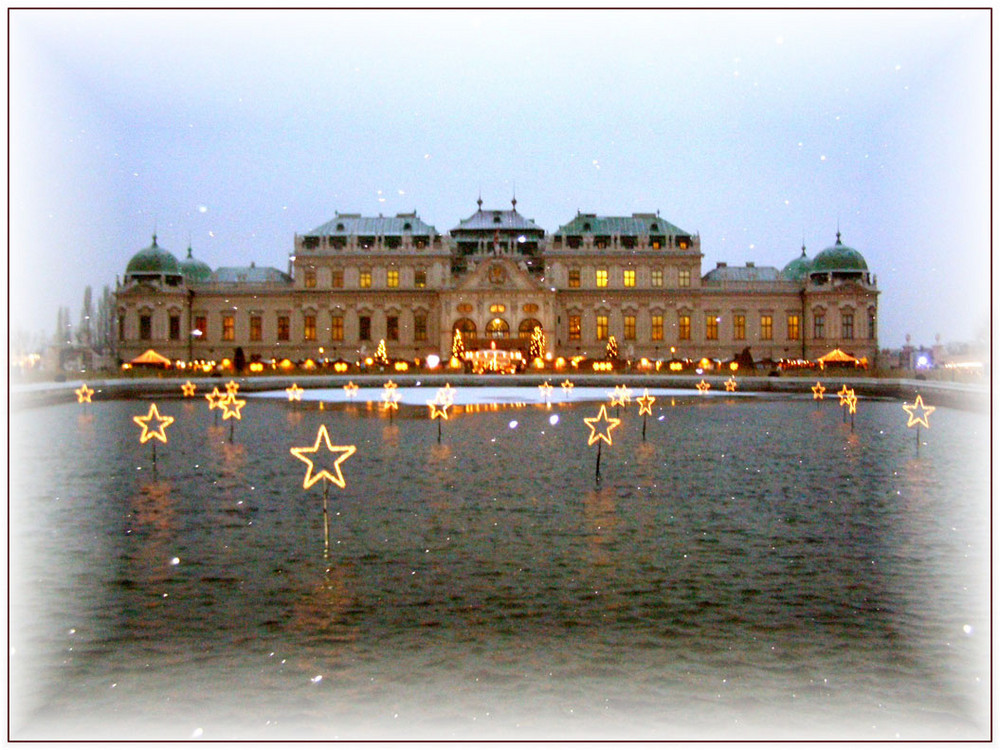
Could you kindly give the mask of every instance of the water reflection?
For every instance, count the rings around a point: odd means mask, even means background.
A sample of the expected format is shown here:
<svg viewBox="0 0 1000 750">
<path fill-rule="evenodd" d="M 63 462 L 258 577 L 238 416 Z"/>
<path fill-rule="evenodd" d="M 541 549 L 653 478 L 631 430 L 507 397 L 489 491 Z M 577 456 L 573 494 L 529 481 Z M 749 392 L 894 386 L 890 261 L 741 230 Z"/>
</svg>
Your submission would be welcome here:
<svg viewBox="0 0 1000 750">
<path fill-rule="evenodd" d="M 615 491 L 611 486 L 588 491 L 584 497 L 584 519 L 586 532 L 585 539 L 591 564 L 597 566 L 611 565 L 610 548 L 614 547 L 615 533 L 619 520 L 615 511 Z"/>
<path fill-rule="evenodd" d="M 320 637 L 324 642 L 352 642 L 358 639 L 358 625 L 350 620 L 351 611 L 356 608 L 353 564 L 333 562 L 324 567 L 321 578 L 306 589 L 294 603 L 289 626 L 294 630 L 308 635 Z"/>
</svg>

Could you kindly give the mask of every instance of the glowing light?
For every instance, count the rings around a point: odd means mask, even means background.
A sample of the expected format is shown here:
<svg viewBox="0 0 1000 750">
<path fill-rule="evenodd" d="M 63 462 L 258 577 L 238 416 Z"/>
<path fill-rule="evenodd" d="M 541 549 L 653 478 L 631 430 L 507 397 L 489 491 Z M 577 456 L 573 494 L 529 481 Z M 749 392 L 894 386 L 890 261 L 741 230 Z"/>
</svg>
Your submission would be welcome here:
<svg viewBox="0 0 1000 750">
<path fill-rule="evenodd" d="M 929 428 L 928 417 L 932 412 L 936 410 L 936 407 L 925 405 L 922 400 L 922 397 L 918 394 L 914 403 L 902 405 L 903 410 L 907 412 L 908 416 L 907 428 L 916 425 L 922 425 Z M 914 412 L 920 411 L 919 415 Z"/>
<path fill-rule="evenodd" d="M 348 364 L 345 362 L 338 362 L 334 364 L 334 371 L 340 373 L 348 371 Z"/>
<path fill-rule="evenodd" d="M 351 381 L 343 387 L 348 398 L 353 398 L 356 396 L 359 386 L 355 384 Z"/>
<path fill-rule="evenodd" d="M 549 424 L 553 426 L 555 426 L 559 421 L 559 415 L 557 414 L 552 414 L 549 418 Z"/>
<path fill-rule="evenodd" d="M 672 371 L 680 371 L 683 369 L 683 365 L 679 362 L 671 362 L 669 365 L 669 369 Z"/>
<path fill-rule="evenodd" d="M 652 416 L 651 408 L 656 399 L 648 394 L 648 389 L 644 389 L 644 395 L 635 399 L 639 405 L 639 415 L 647 414 Z"/>
<path fill-rule="evenodd" d="M 538 387 L 541 393 L 542 398 L 547 401 L 551 398 L 551 394 L 553 387 L 547 379 L 543 384 L 539 385 Z"/>
<path fill-rule="evenodd" d="M 700 393 L 704 394 L 710 389 L 710 385 L 703 378 L 696 386 Z"/>
<path fill-rule="evenodd" d="M 440 362 L 440 357 L 436 354 L 429 354 L 426 359 L 425 362 L 428 369 L 435 369 L 439 366 Z"/>
<path fill-rule="evenodd" d="M 260 362 L 254 362 L 249 365 L 250 371 L 256 373 L 262 372 L 264 369 L 264 364 Z"/>
<path fill-rule="evenodd" d="M 621 420 L 617 418 L 609 418 L 607 414 L 605 405 L 601 404 L 599 412 L 597 416 L 593 417 L 584 418 L 584 422 L 590 427 L 591 431 L 588 441 L 588 447 L 599 440 L 603 440 L 610 446 L 612 443 L 611 431 L 621 423 Z M 607 425 L 598 429 L 597 424 Z"/>
<path fill-rule="evenodd" d="M 210 409 L 220 408 L 220 403 L 224 397 L 216 385 L 211 392 L 205 395 L 205 397 L 208 401 Z"/>
<path fill-rule="evenodd" d="M 341 488 L 346 488 L 346 483 L 341 470 L 341 464 L 348 458 L 356 452 L 356 446 L 335 446 L 331 444 L 329 435 L 325 425 L 321 425 L 318 431 L 315 444 L 311 447 L 294 447 L 289 450 L 295 457 L 307 464 L 307 471 L 303 483 L 303 488 L 308 489 L 317 482 L 324 479 L 329 481 Z M 338 456 L 330 469 L 324 468 L 317 472 L 315 468 L 314 458 L 318 457 L 321 442 L 325 444 L 327 452 Z M 312 458 L 306 454 L 313 454 Z"/>
<path fill-rule="evenodd" d="M 223 411 L 223 420 L 227 420 L 231 418 L 238 420 L 242 419 L 240 411 L 242 407 L 246 405 L 246 400 L 237 399 L 235 390 L 219 401 L 219 406 Z"/>
<path fill-rule="evenodd" d="M 225 386 L 227 393 L 234 395 L 238 392 L 240 385 L 232 379 Z"/>
<path fill-rule="evenodd" d="M 735 392 L 737 388 L 737 382 L 734 377 L 730 376 L 724 383 L 727 392 Z"/>
<path fill-rule="evenodd" d="M 447 409 L 451 405 L 450 402 L 442 402 L 436 397 L 435 399 L 427 402 L 427 403 L 431 410 L 430 419 L 435 419 L 440 418 L 446 420 L 448 419 Z"/>
<path fill-rule="evenodd" d="M 814 387 L 812 387 L 813 397 L 814 400 L 821 400 L 824 398 L 824 394 L 826 390 L 825 386 L 822 385 L 818 380 Z"/>
<path fill-rule="evenodd" d="M 196 389 L 196 385 L 188 381 L 181 385 L 182 392 L 184 397 L 194 397 Z"/>
<path fill-rule="evenodd" d="M 134 416 L 133 421 L 142 428 L 142 433 L 140 437 L 140 443 L 144 444 L 151 439 L 155 439 L 159 440 L 165 444 L 168 442 L 165 432 L 166 428 L 174 422 L 174 418 L 170 416 L 161 416 L 158 411 L 156 404 L 151 404 L 149 413 L 145 416 Z M 157 425 L 155 429 L 150 429 L 150 423 L 155 421 Z"/>
<path fill-rule="evenodd" d="M 849 410 L 849 414 L 855 414 L 857 409 L 857 405 L 858 399 L 853 389 L 851 389 L 847 397 L 847 403 Z"/>
<path fill-rule="evenodd" d="M 574 385 L 569 379 L 567 379 L 561 383 L 562 391 L 567 394 L 573 389 Z"/>
<path fill-rule="evenodd" d="M 95 391 L 89 387 L 84 383 L 79 388 L 74 391 L 78 399 L 78 403 L 92 403 L 91 398 Z"/>
<path fill-rule="evenodd" d="M 518 425 L 518 421 L 516 420 L 511 420 L 508 425 L 509 429 L 515 429 Z"/>
<path fill-rule="evenodd" d="M 408 362 L 402 361 L 398 361 L 394 363 L 394 369 L 399 372 L 403 372 L 408 371 L 409 367 Z"/>
<path fill-rule="evenodd" d="M 390 381 L 386 385 L 382 395 L 383 403 L 383 407 L 387 409 L 394 409 L 398 410 L 398 401 L 402 398 L 397 389 L 395 384 Z"/>
<path fill-rule="evenodd" d="M 736 371 L 737 371 L 739 366 L 737 362 L 733 361 L 735 362 L 731 362 L 729 366 L 731 371 L 735 372 Z"/>
<path fill-rule="evenodd" d="M 295 383 L 292 384 L 292 385 L 285 389 L 289 401 L 301 401 L 304 390 Z"/>
<path fill-rule="evenodd" d="M 440 403 L 450 405 L 454 402 L 454 398 L 456 391 L 449 383 L 446 383 L 444 387 L 438 390 L 437 397 Z"/>
<path fill-rule="evenodd" d="M 851 393 L 853 393 L 853 389 L 848 389 L 845 383 L 841 389 L 836 395 L 839 397 L 839 405 L 844 406 L 848 405 L 848 398 Z"/>
</svg>

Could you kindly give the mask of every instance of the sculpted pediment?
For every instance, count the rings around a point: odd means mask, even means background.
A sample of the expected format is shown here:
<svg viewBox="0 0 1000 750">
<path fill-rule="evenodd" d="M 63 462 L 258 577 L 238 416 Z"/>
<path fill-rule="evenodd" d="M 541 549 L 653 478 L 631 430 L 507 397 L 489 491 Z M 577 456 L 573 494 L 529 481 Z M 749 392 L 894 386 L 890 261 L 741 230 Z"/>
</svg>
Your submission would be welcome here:
<svg viewBox="0 0 1000 750">
<path fill-rule="evenodd" d="M 478 261 L 458 279 L 454 289 L 462 291 L 497 290 L 513 290 L 540 291 L 544 289 L 543 285 L 530 274 L 522 264 L 509 257 L 497 257 Z"/>
</svg>

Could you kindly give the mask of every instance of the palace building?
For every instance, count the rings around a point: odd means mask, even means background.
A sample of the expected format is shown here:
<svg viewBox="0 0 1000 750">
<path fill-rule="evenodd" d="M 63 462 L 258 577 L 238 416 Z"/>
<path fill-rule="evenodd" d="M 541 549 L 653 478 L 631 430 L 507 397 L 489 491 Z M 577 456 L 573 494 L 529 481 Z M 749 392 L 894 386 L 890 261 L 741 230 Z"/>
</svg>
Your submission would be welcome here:
<svg viewBox="0 0 1000 750">
<path fill-rule="evenodd" d="M 548 349 L 554 356 L 603 358 L 608 337 L 615 336 L 621 359 L 709 358 L 724 361 L 746 352 L 755 360 L 814 359 L 836 348 L 872 362 L 877 352 L 877 284 L 862 254 L 841 242 L 839 230 L 834 244 L 809 259 L 804 249 L 781 269 L 749 263 L 739 266 L 720 263 L 703 274 L 700 236 L 685 231 L 653 212 L 611 217 L 581 212 L 550 234 L 518 212 L 516 199 L 506 210 L 484 210 L 480 198 L 476 212 L 443 235 L 414 213 L 372 217 L 343 213 L 295 238 L 285 271 L 270 267 L 212 267 L 193 256 L 192 248 L 180 259 L 154 241 L 131 257 L 117 291 L 119 355 L 126 362 L 150 348 L 175 361 L 355 360 L 373 354 L 382 339 L 391 359 L 422 360 L 432 353 L 448 359 L 456 329 L 460 332 L 467 351 L 491 347 L 525 352 L 536 326 L 543 331 Z"/>
</svg>

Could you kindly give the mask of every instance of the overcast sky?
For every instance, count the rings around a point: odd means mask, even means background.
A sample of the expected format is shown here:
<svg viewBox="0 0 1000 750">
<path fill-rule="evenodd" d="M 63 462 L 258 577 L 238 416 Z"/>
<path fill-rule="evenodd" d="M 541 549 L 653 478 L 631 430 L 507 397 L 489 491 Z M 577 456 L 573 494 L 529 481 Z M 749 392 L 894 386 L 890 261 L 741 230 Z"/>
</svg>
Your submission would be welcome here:
<svg viewBox="0 0 1000 750">
<path fill-rule="evenodd" d="M 805 247 L 810 258 L 834 242 L 839 222 L 843 242 L 862 252 L 880 285 L 880 345 L 897 348 L 910 332 L 915 343 L 972 339 L 986 332 L 990 314 L 990 19 L 987 11 L 122 11 L 26 10 L 10 12 L 10 280 L 12 327 L 53 332 L 58 305 L 68 305 L 76 322 L 86 284 L 98 293 L 157 232 L 159 243 L 181 258 L 189 244 L 208 265 L 270 265 L 284 270 L 295 238 L 342 212 L 389 215 L 413 210 L 443 233 L 474 212 L 480 192 L 486 208 L 508 208 L 515 189 L 519 210 L 551 233 L 581 210 L 611 216 L 658 210 L 669 222 L 701 235 L 704 273 L 721 261 L 782 267 Z"/>
</svg>

